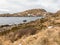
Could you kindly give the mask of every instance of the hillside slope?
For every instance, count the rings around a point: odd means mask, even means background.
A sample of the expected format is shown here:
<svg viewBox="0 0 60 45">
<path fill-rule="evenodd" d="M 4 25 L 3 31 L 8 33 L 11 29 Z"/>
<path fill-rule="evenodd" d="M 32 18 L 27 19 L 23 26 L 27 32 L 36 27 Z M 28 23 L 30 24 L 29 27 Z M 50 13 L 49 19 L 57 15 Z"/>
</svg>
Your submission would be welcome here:
<svg viewBox="0 0 60 45">
<path fill-rule="evenodd" d="M 0 26 L 0 45 L 60 45 L 60 30 L 59 32 L 60 28 L 60 15 L 55 15 L 51 16 L 50 14 L 50 16 L 46 16 L 45 18 L 38 19 L 34 21 L 27 23 L 15 25 L 6 25 Z"/>
</svg>

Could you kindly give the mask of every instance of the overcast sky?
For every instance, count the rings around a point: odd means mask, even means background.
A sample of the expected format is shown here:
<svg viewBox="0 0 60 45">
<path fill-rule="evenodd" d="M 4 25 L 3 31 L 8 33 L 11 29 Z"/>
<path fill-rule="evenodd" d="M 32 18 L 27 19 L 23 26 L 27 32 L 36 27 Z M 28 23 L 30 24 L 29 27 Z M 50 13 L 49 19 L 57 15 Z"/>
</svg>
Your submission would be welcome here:
<svg viewBox="0 0 60 45">
<path fill-rule="evenodd" d="M 55 12 L 60 9 L 60 0 L 1 0 L 0 3 L 0 12 L 8 12 L 13 13 L 11 12 L 15 13 L 13 12 L 19 12 L 29 9 L 38 8 L 42 8 L 50 12 Z"/>
</svg>

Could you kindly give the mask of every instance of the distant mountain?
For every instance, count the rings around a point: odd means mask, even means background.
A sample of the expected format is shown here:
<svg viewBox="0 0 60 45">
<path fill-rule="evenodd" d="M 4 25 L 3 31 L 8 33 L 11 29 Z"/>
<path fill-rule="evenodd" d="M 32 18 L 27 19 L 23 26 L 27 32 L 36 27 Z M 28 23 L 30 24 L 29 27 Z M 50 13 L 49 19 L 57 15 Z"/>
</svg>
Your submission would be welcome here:
<svg viewBox="0 0 60 45">
<path fill-rule="evenodd" d="M 30 9 L 32 10 L 27 10 L 25 11 L 12 14 L 7 13 L 3 14 L 0 14 L 0 17 L 30 17 L 43 16 L 50 15 L 54 15 L 60 12 L 60 11 L 59 11 L 55 13 L 47 12 L 46 10 L 42 9 Z"/>
<path fill-rule="evenodd" d="M 46 13 L 46 10 L 42 9 L 30 9 L 32 10 L 27 10 L 25 11 L 12 14 L 7 14 L 9 13 L 4 14 L 0 14 L 0 16 L 5 17 L 13 17 L 11 16 L 17 17 L 22 16 L 20 17 L 25 16 L 30 16 L 28 17 L 33 16 L 40 16 Z"/>
<path fill-rule="evenodd" d="M 23 12 L 16 13 L 13 15 L 24 16 L 39 16 L 44 14 L 45 12 L 46 14 L 46 10 L 42 9 L 30 9 L 32 10 L 27 10 Z"/>
</svg>

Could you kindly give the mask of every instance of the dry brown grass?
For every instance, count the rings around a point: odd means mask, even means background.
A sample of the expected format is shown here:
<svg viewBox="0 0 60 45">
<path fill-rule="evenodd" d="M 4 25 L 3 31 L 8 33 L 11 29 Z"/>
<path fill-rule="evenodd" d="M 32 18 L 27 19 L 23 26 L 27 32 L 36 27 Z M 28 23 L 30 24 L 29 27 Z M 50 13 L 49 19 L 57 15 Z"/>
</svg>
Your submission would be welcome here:
<svg viewBox="0 0 60 45">
<path fill-rule="evenodd" d="M 27 23 L 15 25 L 8 26 L 8 29 L 6 25 L 6 27 L 4 26 L 3 25 L 0 29 L 1 31 L 1 29 L 6 31 L 0 32 L 0 45 L 20 45 L 18 44 L 25 45 L 60 45 L 60 16 L 54 16 L 56 17 L 52 16 L 47 16 L 47 17 L 40 19 L 38 19 L 38 20 Z M 53 26 L 49 28 L 48 29 L 49 26 Z M 4 27 L 5 27 L 5 28 L 4 29 Z"/>
</svg>

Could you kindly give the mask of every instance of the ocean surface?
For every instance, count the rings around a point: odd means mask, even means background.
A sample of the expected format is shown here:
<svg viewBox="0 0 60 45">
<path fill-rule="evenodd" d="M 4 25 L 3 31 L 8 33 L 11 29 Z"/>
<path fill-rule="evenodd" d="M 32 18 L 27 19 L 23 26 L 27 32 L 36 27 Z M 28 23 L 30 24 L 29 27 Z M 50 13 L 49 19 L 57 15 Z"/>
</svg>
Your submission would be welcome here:
<svg viewBox="0 0 60 45">
<path fill-rule="evenodd" d="M 7 25 L 17 24 L 24 23 L 36 20 L 42 18 L 40 17 L 0 17 L 0 25 L 4 25 L 9 24 Z M 23 20 L 28 20 L 25 22 L 23 22 Z"/>
</svg>

